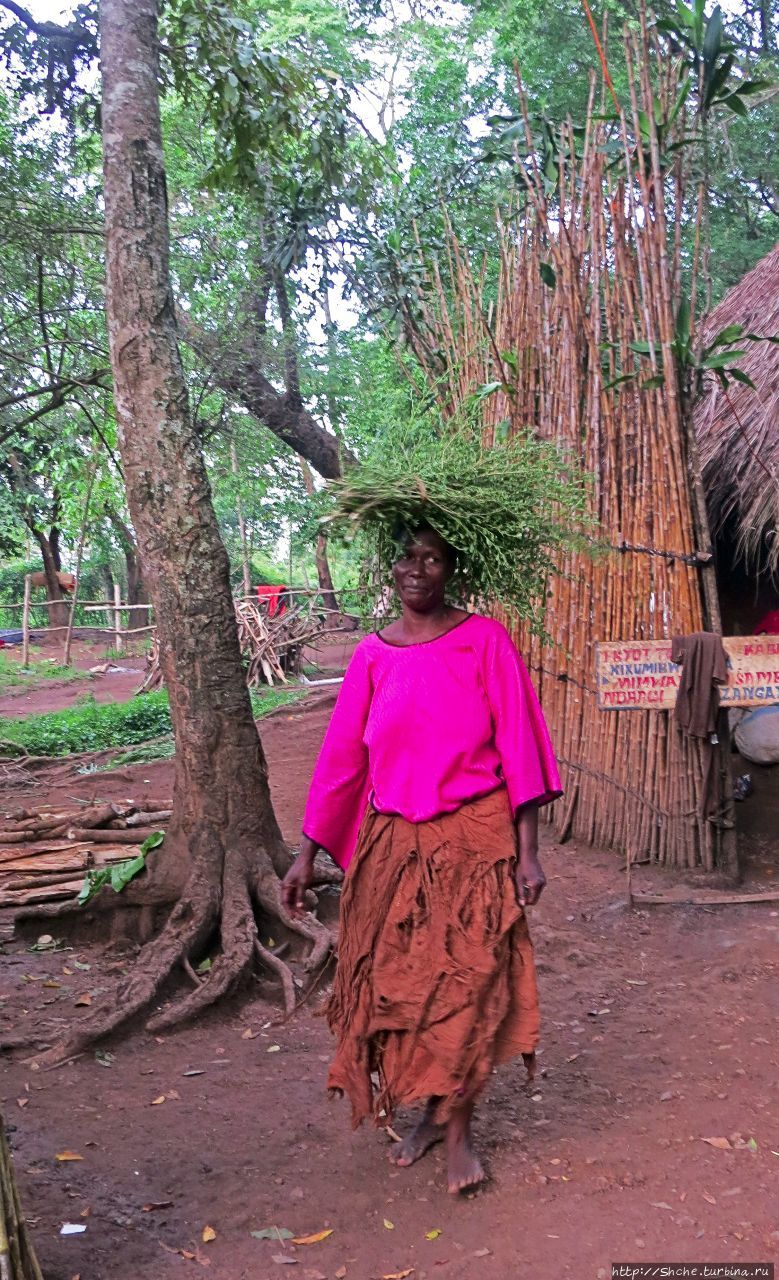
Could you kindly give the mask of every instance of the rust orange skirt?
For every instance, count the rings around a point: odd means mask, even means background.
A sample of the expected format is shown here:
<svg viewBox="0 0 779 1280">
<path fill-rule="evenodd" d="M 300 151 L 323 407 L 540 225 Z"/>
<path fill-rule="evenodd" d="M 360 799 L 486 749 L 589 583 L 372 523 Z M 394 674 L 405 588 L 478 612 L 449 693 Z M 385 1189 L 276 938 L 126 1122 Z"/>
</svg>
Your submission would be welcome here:
<svg viewBox="0 0 779 1280">
<path fill-rule="evenodd" d="M 445 1122 L 454 1107 L 481 1092 L 495 1065 L 516 1056 L 534 1054 L 539 1034 L 539 1010 L 532 945 L 515 889 L 516 834 L 504 788 L 439 818 L 418 825 L 369 810 L 362 825 L 358 846 L 344 881 L 338 963 L 333 992 L 325 1012 L 338 1045 L 328 1076 L 328 1087 L 349 1095 L 355 1127 L 370 1114 L 379 1123 L 388 1123 L 396 1106 L 437 1096 L 436 1121 Z"/>
</svg>

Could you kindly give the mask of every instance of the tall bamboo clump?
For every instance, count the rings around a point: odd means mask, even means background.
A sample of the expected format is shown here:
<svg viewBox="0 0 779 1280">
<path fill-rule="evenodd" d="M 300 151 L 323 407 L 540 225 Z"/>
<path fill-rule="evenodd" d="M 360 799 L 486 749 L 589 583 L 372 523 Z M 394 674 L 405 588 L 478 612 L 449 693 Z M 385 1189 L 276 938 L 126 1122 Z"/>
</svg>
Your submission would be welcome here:
<svg viewBox="0 0 779 1280">
<path fill-rule="evenodd" d="M 654 96 L 668 113 L 677 85 L 659 57 L 654 61 L 647 29 L 626 39 L 631 96 L 618 124 L 599 119 L 591 103 L 583 142 L 570 126 L 562 131 L 555 183 L 539 155 L 525 110 L 526 154 L 516 159 L 525 189 L 517 214 L 498 227 L 500 265 L 497 301 L 486 302 L 485 272 L 473 272 L 452 233 L 446 269 L 433 270 L 426 319 L 428 342 L 415 344 L 444 411 L 453 410 L 481 389 L 486 435 L 531 426 L 540 436 L 560 442 L 592 477 L 592 509 L 610 551 L 597 557 L 571 555 L 549 587 L 546 629 L 557 643 L 549 645 L 518 627 L 518 640 L 529 661 L 564 771 L 565 795 L 552 814 L 560 834 L 678 867 L 732 867 L 725 821 L 705 817 L 703 798 L 707 769 L 716 769 L 724 812 L 724 768 L 708 744 L 683 736 L 667 711 L 599 711 L 595 687 L 595 643 L 608 640 L 639 641 L 720 628 L 704 505 L 683 383 L 672 354 L 680 297 L 680 223 L 685 161 L 682 150 L 670 169 L 657 144 Z M 425 356 L 434 349 L 445 352 L 444 364 Z M 680 135 L 687 124 L 681 111 L 675 130 Z"/>
</svg>

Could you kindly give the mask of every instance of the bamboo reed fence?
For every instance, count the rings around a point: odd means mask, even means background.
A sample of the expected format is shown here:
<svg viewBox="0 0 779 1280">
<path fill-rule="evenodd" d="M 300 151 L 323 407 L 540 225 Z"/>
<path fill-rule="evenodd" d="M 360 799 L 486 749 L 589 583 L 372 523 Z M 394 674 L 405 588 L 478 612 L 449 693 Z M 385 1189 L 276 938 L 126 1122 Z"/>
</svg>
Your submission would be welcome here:
<svg viewBox="0 0 779 1280">
<path fill-rule="evenodd" d="M 522 627 L 515 628 L 553 733 L 564 776 L 565 795 L 552 809 L 558 834 L 621 851 L 629 862 L 653 861 L 679 868 L 736 869 L 726 757 L 722 748 L 684 736 L 667 711 L 600 711 L 596 705 L 595 642 L 640 641 L 721 628 L 694 437 L 672 351 L 681 277 L 679 224 L 683 184 L 683 149 L 671 170 L 658 150 L 654 98 L 667 113 L 676 88 L 644 28 L 643 35 L 626 39 L 631 95 L 618 126 L 603 119 L 592 95 L 583 139 L 569 126 L 561 131 L 556 184 L 542 169 L 525 106 L 526 148 L 515 159 L 524 194 L 509 217 L 498 225 L 499 279 L 490 296 L 488 271 L 469 262 L 450 228 L 447 261 L 432 268 L 416 352 L 445 413 L 473 403 L 474 391 L 501 384 L 481 400 L 487 442 L 500 430 L 527 429 L 557 441 L 591 476 L 591 505 L 607 549 L 593 557 L 572 553 L 549 586 L 546 626 L 555 643 L 544 644 Z M 707 818 L 704 794 L 710 768 L 716 771 L 718 814 Z M 629 344 L 651 344 L 641 361 Z M 621 378 L 641 364 L 640 378 Z M 677 133 L 688 125 L 681 112 Z M 651 125 L 642 137 L 641 119 Z"/>
</svg>

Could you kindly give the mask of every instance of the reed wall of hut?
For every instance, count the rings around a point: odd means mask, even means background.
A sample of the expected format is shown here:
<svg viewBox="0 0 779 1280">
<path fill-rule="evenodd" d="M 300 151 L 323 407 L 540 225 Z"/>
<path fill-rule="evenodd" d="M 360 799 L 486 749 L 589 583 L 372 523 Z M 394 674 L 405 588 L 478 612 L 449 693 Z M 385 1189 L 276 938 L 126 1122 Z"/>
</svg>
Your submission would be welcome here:
<svg viewBox="0 0 779 1280">
<path fill-rule="evenodd" d="M 553 806 L 552 819 L 561 839 L 571 837 L 670 867 L 736 870 L 728 760 L 723 748 L 683 735 L 668 711 L 598 709 L 595 679 L 595 646 L 598 641 L 640 642 L 720 627 L 708 527 L 691 419 L 672 348 L 680 296 L 678 209 L 665 207 L 674 185 L 662 171 L 655 135 L 642 139 L 638 111 L 655 119 L 647 65 L 637 46 L 632 51 L 633 98 L 618 130 L 590 116 L 585 139 L 564 130 L 552 181 L 526 119 L 526 143 L 516 161 L 522 192 L 515 215 L 498 228 L 499 284 L 490 263 L 473 268 L 450 233 L 447 260 L 432 269 L 416 350 L 445 413 L 480 402 L 487 441 L 497 432 L 527 430 L 557 441 L 591 476 L 591 504 L 603 549 L 571 555 L 549 585 L 545 626 L 554 643 L 544 643 L 521 625 L 514 630 L 533 675 L 561 762 L 566 795 Z M 706 807 L 707 779 L 712 783 L 715 808 Z"/>
</svg>

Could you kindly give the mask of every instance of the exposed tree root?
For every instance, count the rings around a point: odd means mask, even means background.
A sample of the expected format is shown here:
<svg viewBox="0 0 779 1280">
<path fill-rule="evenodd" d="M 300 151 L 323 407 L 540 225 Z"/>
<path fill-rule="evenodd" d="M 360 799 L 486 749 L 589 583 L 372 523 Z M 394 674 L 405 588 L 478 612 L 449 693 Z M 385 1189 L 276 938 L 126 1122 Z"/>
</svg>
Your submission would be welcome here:
<svg viewBox="0 0 779 1280">
<path fill-rule="evenodd" d="M 164 983 L 176 972 L 187 974 L 191 989 L 161 1009 L 151 1011 L 146 1027 L 154 1032 L 170 1028 L 197 1015 L 234 989 L 256 964 L 269 971 L 279 980 L 287 1018 L 296 1010 L 297 998 L 293 974 L 287 962 L 260 941 L 255 906 L 265 925 L 274 922 L 312 945 L 304 963 L 305 970 L 321 976 L 333 948 L 333 934 L 310 913 L 299 920 L 288 915 L 282 903 L 281 884 L 269 858 L 258 859 L 256 845 L 225 854 L 206 845 L 197 852 L 207 861 L 218 852 L 222 860 L 222 875 L 215 882 L 194 873 L 159 935 L 144 945 L 128 976 L 117 985 L 110 997 L 69 1035 L 38 1059 L 46 1066 L 72 1058 L 119 1029 L 124 1023 L 152 1007 Z M 34 919 L 42 913 L 49 919 L 66 917 L 82 910 L 70 902 L 17 913 L 17 918 Z M 120 909 L 125 905 L 106 889 L 89 905 L 89 910 Z M 210 954 L 216 942 L 217 952 L 209 972 L 201 978 L 192 966 L 207 950 Z M 132 886 L 135 907 L 142 903 L 141 883 Z M 148 886 L 157 898 L 156 887 Z M 341 878 L 337 871 L 331 880 Z"/>
<path fill-rule="evenodd" d="M 333 946 L 333 936 L 330 930 L 309 913 L 304 918 L 296 918 L 289 915 L 282 902 L 280 881 L 276 878 L 260 874 L 255 887 L 255 896 L 260 907 L 271 916 L 280 919 L 287 929 L 312 943 L 312 949 L 303 966 L 308 973 L 321 965 Z"/>
<path fill-rule="evenodd" d="M 289 967 L 282 959 L 267 948 L 256 938 L 254 944 L 255 953 L 262 964 L 272 970 L 278 977 L 281 983 L 284 997 L 286 1015 L 290 1013 L 295 1009 L 296 997 L 293 976 Z"/>
<path fill-rule="evenodd" d="M 316 859 L 314 865 L 314 878 L 312 883 L 314 888 L 324 885 L 340 885 L 343 883 L 344 875 L 343 871 L 338 867 L 334 865 L 324 863 L 321 859 Z"/>
<path fill-rule="evenodd" d="M 232 887 L 223 904 L 220 923 L 221 950 L 214 962 L 205 981 L 187 996 L 148 1020 L 147 1029 L 153 1032 L 169 1028 L 192 1017 L 220 999 L 236 986 L 246 974 L 252 963 L 257 932 L 250 899 L 245 885 L 241 883 Z"/>
<path fill-rule="evenodd" d="M 75 1032 L 44 1055 L 42 1063 L 53 1063 L 78 1053 L 107 1036 L 152 1003 L 162 985 L 185 955 L 204 947 L 210 935 L 217 917 L 217 903 L 211 900 L 195 915 L 187 902 L 175 908 L 161 934 L 143 948 L 128 977 L 120 982 L 109 1000 L 84 1021 Z"/>
</svg>

